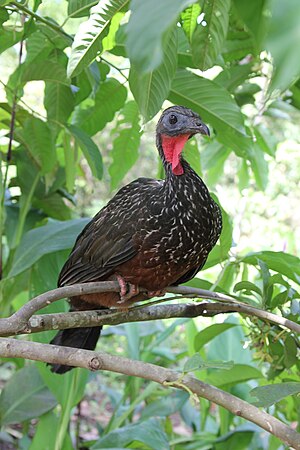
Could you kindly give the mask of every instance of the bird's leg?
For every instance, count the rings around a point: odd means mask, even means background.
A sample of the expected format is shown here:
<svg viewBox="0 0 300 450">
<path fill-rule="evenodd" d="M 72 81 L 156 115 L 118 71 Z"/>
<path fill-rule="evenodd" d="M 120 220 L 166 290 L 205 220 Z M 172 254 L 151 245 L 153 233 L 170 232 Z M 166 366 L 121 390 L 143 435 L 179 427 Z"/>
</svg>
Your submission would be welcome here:
<svg viewBox="0 0 300 450">
<path fill-rule="evenodd" d="M 158 290 L 156 291 L 147 291 L 146 294 L 148 297 L 148 298 L 157 297 L 161 297 L 165 295 L 166 293 L 166 291 L 164 290 Z"/>
<path fill-rule="evenodd" d="M 125 281 L 123 277 L 120 275 L 116 274 L 116 276 L 118 283 L 120 287 L 120 300 L 116 303 L 120 304 L 124 303 L 131 299 L 133 297 L 139 294 L 139 290 L 138 286 Z"/>
</svg>

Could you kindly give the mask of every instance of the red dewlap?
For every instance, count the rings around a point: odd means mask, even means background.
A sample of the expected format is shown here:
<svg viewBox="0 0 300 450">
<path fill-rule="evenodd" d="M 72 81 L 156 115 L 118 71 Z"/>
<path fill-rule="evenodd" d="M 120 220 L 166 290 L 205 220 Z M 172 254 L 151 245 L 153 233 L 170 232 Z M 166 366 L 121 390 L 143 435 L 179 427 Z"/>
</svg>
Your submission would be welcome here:
<svg viewBox="0 0 300 450">
<path fill-rule="evenodd" d="M 190 136 L 190 134 L 184 134 L 177 136 L 171 136 L 163 135 L 161 136 L 162 140 L 162 145 L 165 157 L 168 162 L 172 164 L 172 170 L 175 175 L 181 175 L 184 173 L 183 168 L 180 162 L 180 156 L 185 144 Z"/>
</svg>

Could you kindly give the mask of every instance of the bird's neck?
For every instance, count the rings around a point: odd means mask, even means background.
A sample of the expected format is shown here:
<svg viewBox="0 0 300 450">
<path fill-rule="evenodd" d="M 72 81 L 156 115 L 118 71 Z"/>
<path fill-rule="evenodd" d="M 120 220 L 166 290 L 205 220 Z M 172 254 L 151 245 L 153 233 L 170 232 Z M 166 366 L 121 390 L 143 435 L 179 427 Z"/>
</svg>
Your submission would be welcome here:
<svg viewBox="0 0 300 450">
<path fill-rule="evenodd" d="M 163 135 L 157 134 L 157 146 L 163 165 L 166 177 L 166 181 L 177 181 L 181 178 L 185 178 L 188 172 L 192 170 L 188 163 L 184 159 L 182 155 L 183 148 L 189 137 L 189 135 L 182 135 L 174 137 Z"/>
<path fill-rule="evenodd" d="M 163 165 L 165 173 L 165 192 L 168 199 L 176 200 L 177 196 L 181 196 L 183 192 L 189 192 L 188 198 L 185 200 L 190 201 L 190 197 L 195 197 L 197 201 L 203 202 L 211 200 L 208 189 L 203 181 L 183 157 L 181 151 L 179 156 L 180 166 L 180 174 L 176 174 L 179 168 L 175 164 L 176 170 L 174 171 L 172 166 L 173 159 L 168 157 L 168 149 L 163 147 L 163 140 L 159 134 L 157 137 L 157 146 Z"/>
</svg>

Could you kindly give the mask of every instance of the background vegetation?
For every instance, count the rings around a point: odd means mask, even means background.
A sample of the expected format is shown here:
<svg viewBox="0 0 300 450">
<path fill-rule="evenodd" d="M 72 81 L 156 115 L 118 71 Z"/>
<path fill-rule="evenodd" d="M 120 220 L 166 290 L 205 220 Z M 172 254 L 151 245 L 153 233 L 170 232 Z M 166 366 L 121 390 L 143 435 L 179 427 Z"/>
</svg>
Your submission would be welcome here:
<svg viewBox="0 0 300 450">
<path fill-rule="evenodd" d="M 35 295 L 56 287 L 57 276 L 77 235 L 92 214 L 100 209 L 121 185 L 138 176 L 163 176 L 154 145 L 156 114 L 171 103 L 186 105 L 198 112 L 210 127 L 211 139 L 194 139 L 187 145 L 186 156 L 219 200 L 224 212 L 224 230 L 204 269 L 189 285 L 233 294 L 251 304 L 297 321 L 300 313 L 299 208 L 300 30 L 300 5 L 299 1 L 235 0 L 131 0 L 8 1 L 0 0 L 0 65 L 1 69 L 0 144 L 2 163 L 0 195 L 1 269 L 1 316 L 6 317 Z M 280 441 L 223 409 L 202 400 L 199 405 L 190 400 L 187 393 L 163 389 L 155 384 L 114 374 L 92 374 L 79 368 L 62 377 L 51 374 L 44 364 L 28 362 L 15 358 L 1 362 L 0 447 L 7 449 L 137 448 L 142 449 L 283 449 Z M 199 378 L 265 408 L 286 423 L 299 429 L 299 337 L 274 325 L 233 314 L 212 319 L 181 319 L 140 325 L 136 323 L 106 329 L 99 344 L 104 350 L 181 370 L 187 358 L 198 352 L 204 361 L 203 370 L 195 372 Z M 48 343 L 54 332 L 45 332 L 26 338 Z M 67 310 L 67 302 L 59 301 L 46 310 L 51 312 Z M 234 362 L 221 370 L 215 361 Z"/>
</svg>

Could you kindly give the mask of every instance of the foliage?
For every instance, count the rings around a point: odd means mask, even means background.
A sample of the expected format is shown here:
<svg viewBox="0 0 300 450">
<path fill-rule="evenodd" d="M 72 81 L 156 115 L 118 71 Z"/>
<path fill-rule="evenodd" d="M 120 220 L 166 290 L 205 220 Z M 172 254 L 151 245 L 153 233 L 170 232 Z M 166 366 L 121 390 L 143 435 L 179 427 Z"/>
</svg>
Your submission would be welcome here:
<svg viewBox="0 0 300 450">
<path fill-rule="evenodd" d="M 300 3 L 294 0 L 287 4 L 278 0 L 201 0 L 144 0 L 73 0 L 49 4 L 44 0 L 25 2 L 0 1 L 0 34 L 1 70 L 10 61 L 3 73 L 0 109 L 0 148 L 2 161 L 0 199 L 1 314 L 5 316 L 15 311 L 32 296 L 55 287 L 58 273 L 76 237 L 88 220 L 79 213 L 90 211 L 90 184 L 96 185 L 97 209 L 107 201 L 106 184 L 114 189 L 127 181 L 129 175 L 155 173 L 156 165 L 141 126 L 151 120 L 168 101 L 187 106 L 199 113 L 210 126 L 211 138 L 188 142 L 186 156 L 217 196 L 224 209 L 232 209 L 226 198 L 240 206 L 239 199 L 248 200 L 249 209 L 259 191 L 264 202 L 259 208 L 270 224 L 268 234 L 274 237 L 272 246 L 256 245 L 253 238 L 242 247 L 236 232 L 236 219 L 223 211 L 224 227 L 220 241 L 211 254 L 203 271 L 190 285 L 232 294 L 241 300 L 296 321 L 300 312 L 299 292 L 300 276 L 296 232 L 292 238 L 292 218 L 285 229 L 290 253 L 278 250 L 276 233 L 272 234 L 279 211 L 268 217 L 268 198 L 287 195 L 298 187 L 300 163 L 294 157 L 288 177 L 282 168 L 280 184 L 270 195 L 268 189 L 276 156 L 283 166 L 289 162 L 279 155 L 283 145 L 299 122 L 300 97 L 299 26 Z M 210 406 L 200 399 L 200 409 L 190 401 L 187 393 L 166 390 L 138 379 L 103 374 L 91 375 L 79 368 L 62 377 L 51 374 L 46 366 L 13 359 L 1 364 L 0 441 L 31 450 L 43 448 L 66 449 L 78 448 L 203 449 L 282 449 L 282 444 L 224 410 Z M 251 317 L 245 319 L 231 315 L 225 321 L 180 319 L 172 321 L 111 327 L 102 334 L 101 347 L 135 358 L 188 372 L 245 400 L 270 409 L 273 415 L 299 427 L 299 337 Z M 47 332 L 28 338 L 48 343 L 53 333 Z M 58 301 L 46 310 L 56 312 L 67 306 Z M 300 205 L 293 202 L 295 215 Z"/>
</svg>

